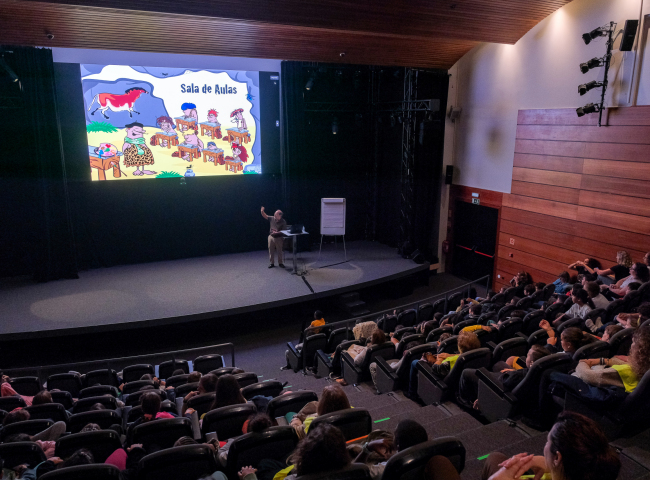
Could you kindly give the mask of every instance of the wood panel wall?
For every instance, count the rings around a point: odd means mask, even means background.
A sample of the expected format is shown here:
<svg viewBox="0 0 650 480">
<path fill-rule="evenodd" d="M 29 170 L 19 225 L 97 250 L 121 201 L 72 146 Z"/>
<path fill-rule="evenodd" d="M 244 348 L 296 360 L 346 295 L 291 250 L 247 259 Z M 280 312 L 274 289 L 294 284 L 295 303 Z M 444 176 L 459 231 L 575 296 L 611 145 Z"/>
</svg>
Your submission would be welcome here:
<svg viewBox="0 0 650 480">
<path fill-rule="evenodd" d="M 597 258 L 606 268 L 614 264 L 617 250 L 627 250 L 635 261 L 642 261 L 644 254 L 650 250 L 650 106 L 608 109 L 602 127 L 597 127 L 597 114 L 578 118 L 573 109 L 542 110 L 520 110 L 518 116 L 511 194 L 504 194 L 500 216 L 496 272 L 495 287 L 499 288 L 521 269 L 529 271 L 535 281 L 551 282 L 572 262 L 589 257 Z"/>
</svg>

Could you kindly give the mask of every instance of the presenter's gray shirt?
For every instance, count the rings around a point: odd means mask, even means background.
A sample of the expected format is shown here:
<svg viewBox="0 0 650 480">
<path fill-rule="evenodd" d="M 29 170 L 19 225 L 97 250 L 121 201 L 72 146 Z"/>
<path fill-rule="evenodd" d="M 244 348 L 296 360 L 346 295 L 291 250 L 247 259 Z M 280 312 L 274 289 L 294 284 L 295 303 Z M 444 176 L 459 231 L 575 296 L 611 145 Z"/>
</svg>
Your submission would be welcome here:
<svg viewBox="0 0 650 480">
<path fill-rule="evenodd" d="M 269 216 L 268 218 L 270 222 L 270 233 L 272 233 L 274 229 L 275 230 L 277 231 L 286 230 L 287 224 L 287 222 L 282 218 L 278 221 L 276 220 L 274 216 Z"/>
</svg>

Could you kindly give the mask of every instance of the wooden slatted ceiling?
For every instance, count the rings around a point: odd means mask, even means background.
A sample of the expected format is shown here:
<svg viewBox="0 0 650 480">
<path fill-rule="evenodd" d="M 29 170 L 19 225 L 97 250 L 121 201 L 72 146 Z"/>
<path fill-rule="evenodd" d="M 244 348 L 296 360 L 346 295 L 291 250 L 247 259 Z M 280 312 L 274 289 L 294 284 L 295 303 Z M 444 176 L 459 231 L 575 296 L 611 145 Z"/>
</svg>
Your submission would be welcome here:
<svg viewBox="0 0 650 480">
<path fill-rule="evenodd" d="M 410 66 L 448 69 L 463 55 L 480 42 L 514 43 L 537 23 L 571 0 L 454 0 L 398 2 L 384 0 L 369 2 L 350 0 L 322 0 L 311 2 L 300 0 L 248 0 L 209 2 L 194 0 L 174 1 L 166 0 L 130 2 L 123 0 L 50 0 L 44 1 L 4 0 L 0 16 L 3 28 L 0 32 L 0 42 L 6 44 L 40 45 L 61 47 L 256 57 L 327 62 Z M 45 32 L 55 34 L 52 41 L 46 40 Z"/>
<path fill-rule="evenodd" d="M 512 193 L 503 195 L 496 272 L 506 279 L 521 269 L 530 271 L 536 280 L 547 282 L 556 279 L 558 273 L 574 261 L 588 257 L 596 258 L 606 267 L 614 265 L 617 250 L 626 249 L 635 261 L 642 261 L 644 254 L 650 250 L 650 106 L 609 109 L 605 117 L 610 126 L 597 128 L 597 116 L 577 117 L 572 109 L 548 110 L 523 110 L 519 112 L 513 171 Z"/>
</svg>

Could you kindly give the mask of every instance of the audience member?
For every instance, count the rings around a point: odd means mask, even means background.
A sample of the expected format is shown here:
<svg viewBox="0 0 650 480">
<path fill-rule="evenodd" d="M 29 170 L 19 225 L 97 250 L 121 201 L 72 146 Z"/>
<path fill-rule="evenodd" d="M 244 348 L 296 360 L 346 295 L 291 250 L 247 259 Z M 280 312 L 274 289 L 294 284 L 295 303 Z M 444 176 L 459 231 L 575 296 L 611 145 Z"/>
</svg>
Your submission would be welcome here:
<svg viewBox="0 0 650 480">
<path fill-rule="evenodd" d="M 609 444 L 608 440 L 598 424 L 585 416 L 572 412 L 565 412 L 560 414 L 548 435 L 543 457 L 522 453 L 509 458 L 498 452 L 492 452 L 485 461 L 482 477 L 483 480 L 516 480 L 531 469 L 535 474 L 534 479 L 542 478 L 542 474 L 549 474 L 551 480 L 617 480 L 621 465 L 616 451 Z"/>
<path fill-rule="evenodd" d="M 32 403 L 33 406 L 45 404 L 52 403 L 52 397 L 50 392 L 46 390 L 41 390 L 40 392 L 36 394 L 33 398 Z"/>
<path fill-rule="evenodd" d="M 573 304 L 568 311 L 559 316 L 553 321 L 553 325 L 557 327 L 564 321 L 570 318 L 579 318 L 584 319 L 585 317 L 595 306 L 586 290 L 579 288 L 573 292 L 571 297 Z"/>
<path fill-rule="evenodd" d="M 594 308 L 607 308 L 610 302 L 607 298 L 600 293 L 600 288 L 598 284 L 594 281 L 590 281 L 585 283 L 584 287 L 592 301 L 594 305 Z"/>
<path fill-rule="evenodd" d="M 208 374 L 202 376 L 200 380 L 196 391 L 193 391 L 189 393 L 184 397 L 182 411 L 182 415 L 185 415 L 187 408 L 187 404 L 190 399 L 195 397 L 195 396 L 208 394 L 215 393 L 218 379 L 216 375 L 212 374 Z"/>
<path fill-rule="evenodd" d="M 556 353 L 563 352 L 572 354 L 585 343 L 585 335 L 578 327 L 570 327 L 563 330 L 560 339 L 560 346 L 557 345 L 557 337 L 555 332 L 547 320 L 542 320 L 538 326 L 546 331 L 549 336 L 546 347 L 550 353 Z"/>
<path fill-rule="evenodd" d="M 219 377 L 216 386 L 216 394 L 215 399 L 210 408 L 210 410 L 227 406 L 247 403 L 241 392 L 241 389 L 237 380 L 233 375 L 226 374 Z"/>
<path fill-rule="evenodd" d="M 630 266 L 629 271 L 630 275 L 620 280 L 613 285 L 605 285 L 601 286 L 605 295 L 609 294 L 610 297 L 617 298 L 624 297 L 629 291 L 629 285 L 634 282 L 637 282 L 641 284 L 647 282 L 650 278 L 650 272 L 647 265 L 640 262 L 636 262 Z"/>
<path fill-rule="evenodd" d="M 308 433 L 311 423 L 316 417 L 337 411 L 351 408 L 347 396 L 342 387 L 337 384 L 333 384 L 325 387 L 321 393 L 320 400 L 311 402 L 304 406 L 297 414 L 292 412 L 288 413 L 285 418 L 290 421 L 290 425 L 294 427 L 298 436 L 302 438 Z"/>
<path fill-rule="evenodd" d="M 519 297 L 524 297 L 524 290 L 525 286 L 532 283 L 531 277 L 529 273 L 525 271 L 520 271 L 517 275 L 510 280 L 510 285 L 517 288 L 515 295 Z"/>
<path fill-rule="evenodd" d="M 555 285 L 555 289 L 554 294 L 563 294 L 567 292 L 571 287 L 570 280 L 570 276 L 568 272 L 564 271 L 559 274 L 558 280 L 557 278 L 552 284 Z"/>
<path fill-rule="evenodd" d="M 594 273 L 598 274 L 598 279 L 602 284 L 609 285 L 619 281 L 625 278 L 629 275 L 629 269 L 632 264 L 631 256 L 625 251 L 618 251 L 616 258 L 617 264 L 605 270 L 594 268 Z"/>
<path fill-rule="evenodd" d="M 583 261 L 577 261 L 568 266 L 568 268 L 576 270 L 580 274 L 595 274 L 595 269 L 600 269 L 601 265 L 599 261 L 592 258 L 588 258 Z"/>
<path fill-rule="evenodd" d="M 602 341 L 609 342 L 612 337 L 617 333 L 625 328 L 621 325 L 612 325 L 614 324 L 606 326 L 603 333 L 603 334 L 601 338 Z"/>
<path fill-rule="evenodd" d="M 364 362 L 367 350 L 370 346 L 377 345 L 381 345 L 387 341 L 385 333 L 380 328 L 376 328 L 373 332 L 370 338 L 367 342 L 365 346 L 356 345 L 352 345 L 348 350 L 348 352 L 354 361 L 355 365 L 360 365 Z"/>
</svg>

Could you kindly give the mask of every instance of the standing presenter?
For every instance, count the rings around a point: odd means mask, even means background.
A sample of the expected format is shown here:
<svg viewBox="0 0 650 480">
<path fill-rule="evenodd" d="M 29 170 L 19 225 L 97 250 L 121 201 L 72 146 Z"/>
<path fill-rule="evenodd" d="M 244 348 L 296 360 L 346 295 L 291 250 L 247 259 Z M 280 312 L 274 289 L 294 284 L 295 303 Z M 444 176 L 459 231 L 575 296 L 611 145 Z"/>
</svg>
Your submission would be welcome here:
<svg viewBox="0 0 650 480">
<path fill-rule="evenodd" d="M 270 263 L 268 268 L 274 268 L 274 262 L 275 252 L 277 252 L 279 267 L 284 268 L 283 259 L 283 235 L 280 230 L 286 230 L 287 224 L 283 217 L 283 213 L 280 209 L 276 211 L 273 216 L 270 216 L 265 213 L 265 208 L 261 206 L 261 215 L 266 219 L 270 221 L 270 233 L 268 237 L 268 246 Z"/>
</svg>

